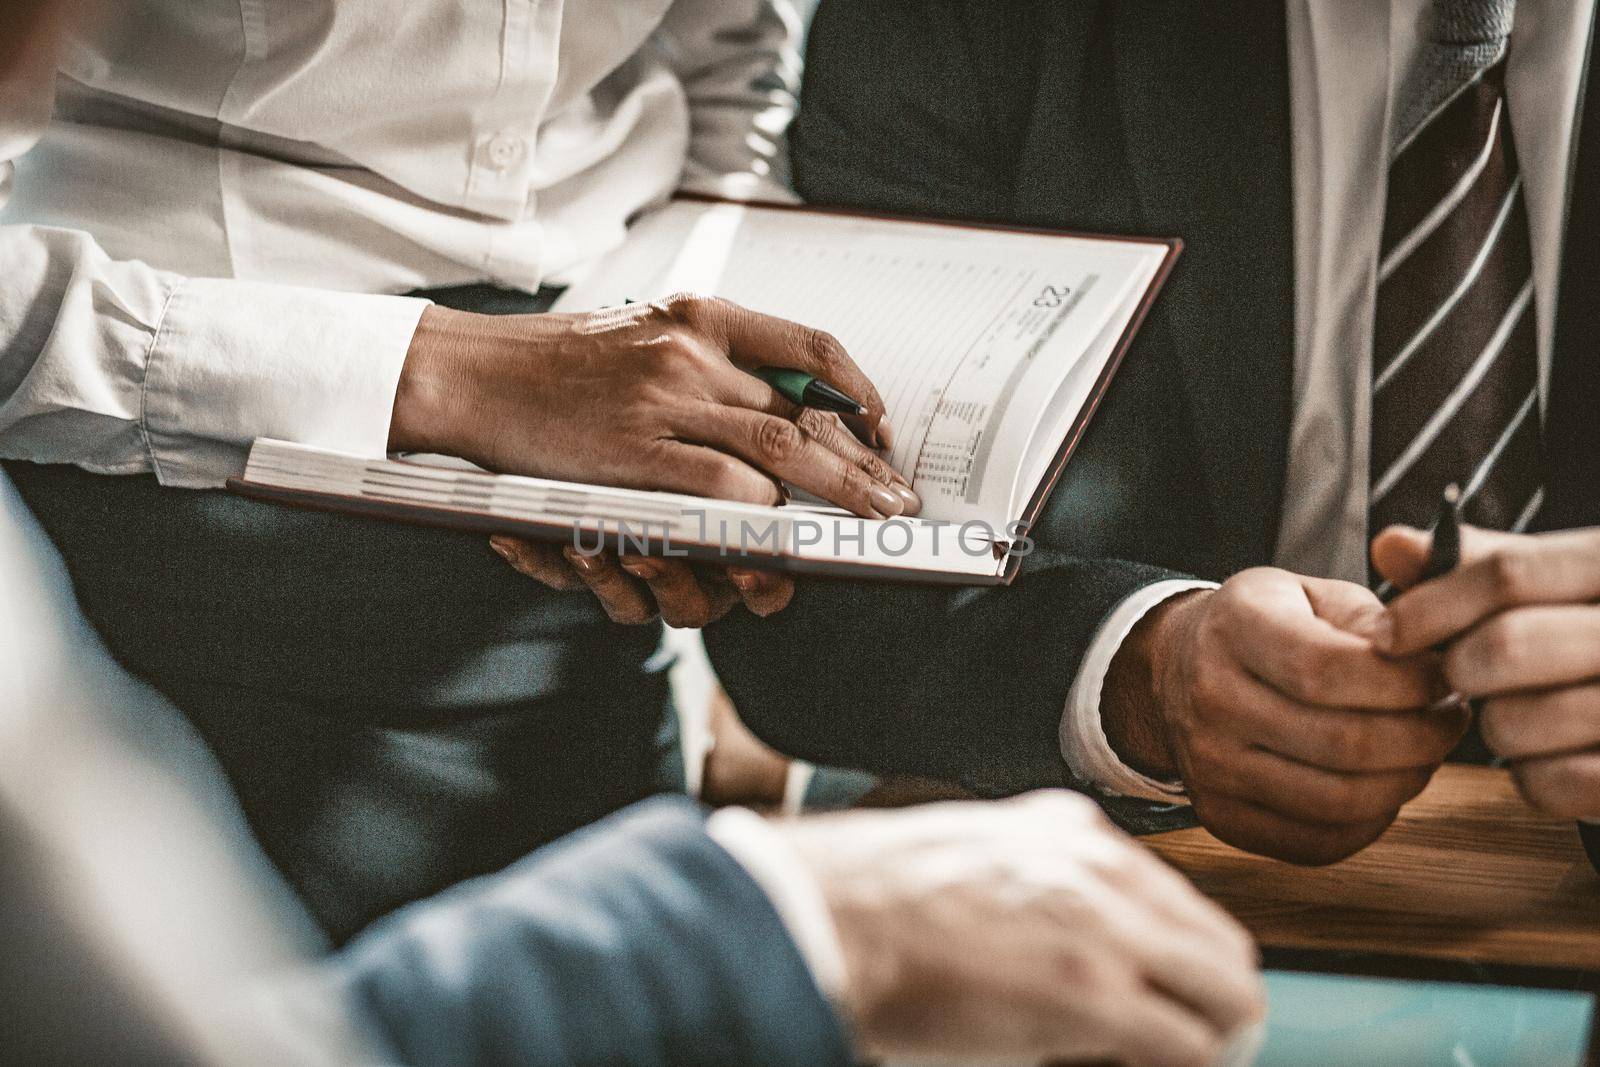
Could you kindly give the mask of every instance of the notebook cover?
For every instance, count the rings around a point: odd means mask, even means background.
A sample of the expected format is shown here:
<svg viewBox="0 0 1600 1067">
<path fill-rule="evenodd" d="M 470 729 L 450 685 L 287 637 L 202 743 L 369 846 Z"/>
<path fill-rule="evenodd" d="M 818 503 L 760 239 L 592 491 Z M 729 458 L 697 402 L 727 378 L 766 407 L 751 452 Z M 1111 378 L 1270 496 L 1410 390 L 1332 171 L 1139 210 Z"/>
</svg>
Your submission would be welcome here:
<svg viewBox="0 0 1600 1067">
<path fill-rule="evenodd" d="M 485 534 L 504 534 L 532 540 L 566 544 L 573 542 L 573 527 L 566 523 L 542 523 L 445 507 L 427 507 L 403 502 L 278 487 L 231 478 L 226 487 L 241 496 L 307 509 Z M 813 560 L 786 555 L 724 553 L 719 546 L 697 545 L 675 539 L 670 543 L 673 555 L 704 563 L 747 566 L 793 573 L 945 585 L 986 586 L 1001 584 L 1000 574 L 957 573 L 832 560 Z M 631 538 L 625 547 L 619 534 L 612 532 L 602 538 L 609 549 L 637 552 L 638 546 Z M 664 546 L 660 538 L 651 537 L 646 542 L 649 551 L 660 554 Z M 585 535 L 584 548 L 597 543 Z"/>
<path fill-rule="evenodd" d="M 1031 234 L 1163 246 L 1168 250 L 1045 474 L 1019 519 L 1032 528 L 1070 459 L 1183 249 L 1181 239 L 1106 235 L 1058 229 L 874 212 L 823 205 L 734 200 L 697 194 L 680 194 L 678 199 L 708 203 L 729 203 L 772 210 L 928 224 L 958 229 Z M 540 540 L 567 540 L 572 527 L 532 523 L 452 509 L 419 507 L 401 503 L 282 489 L 231 478 L 227 488 L 242 495 L 284 504 L 439 527 L 515 535 Z M 726 563 L 738 558 L 741 564 L 800 573 L 967 586 L 1010 585 L 1021 568 L 1022 556 L 1010 555 L 996 575 L 975 575 L 830 561 L 803 560 L 787 556 L 730 556 L 714 548 L 683 546 L 691 558 Z"/>
</svg>

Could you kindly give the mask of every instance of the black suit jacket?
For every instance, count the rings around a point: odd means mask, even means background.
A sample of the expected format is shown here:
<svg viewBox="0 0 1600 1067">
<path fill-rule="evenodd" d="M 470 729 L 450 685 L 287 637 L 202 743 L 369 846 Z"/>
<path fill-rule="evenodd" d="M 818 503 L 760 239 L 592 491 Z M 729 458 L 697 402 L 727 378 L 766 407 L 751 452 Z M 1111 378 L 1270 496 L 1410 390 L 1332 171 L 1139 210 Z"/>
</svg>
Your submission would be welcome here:
<svg viewBox="0 0 1600 1067">
<path fill-rule="evenodd" d="M 1292 390 L 1295 316 L 1289 70 L 1282 0 L 1112 0 L 995 4 L 974 0 L 825 0 L 813 26 L 802 112 L 794 137 L 797 184 L 809 200 L 878 210 L 1184 238 L 1186 252 L 1051 502 L 1039 539 L 1044 547 L 1012 589 L 958 594 L 812 584 L 774 625 L 735 620 L 710 634 L 716 662 L 743 713 L 770 739 L 820 758 L 843 756 L 873 769 L 949 775 L 993 792 L 1061 780 L 1055 736 L 1064 698 L 1090 636 L 1108 608 L 1141 584 L 1173 571 L 1217 579 L 1272 560 L 1283 502 Z M 1549 520 L 1562 526 L 1600 521 L 1593 485 L 1600 447 L 1594 362 L 1600 329 L 1592 294 L 1600 271 L 1600 205 L 1585 191 L 1600 190 L 1600 106 L 1584 115 L 1562 292 L 1548 447 Z M 870 702 L 841 682 L 778 700 L 763 684 L 766 668 L 798 669 L 806 656 L 826 656 L 830 674 L 866 682 Z"/>
</svg>

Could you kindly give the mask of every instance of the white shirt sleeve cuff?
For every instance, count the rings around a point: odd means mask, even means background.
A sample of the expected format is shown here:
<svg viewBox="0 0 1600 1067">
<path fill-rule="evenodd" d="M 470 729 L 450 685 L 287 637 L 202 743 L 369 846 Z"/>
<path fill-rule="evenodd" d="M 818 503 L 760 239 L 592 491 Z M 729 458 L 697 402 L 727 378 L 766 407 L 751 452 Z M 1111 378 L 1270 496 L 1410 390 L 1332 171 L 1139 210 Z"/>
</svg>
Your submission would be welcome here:
<svg viewBox="0 0 1600 1067">
<path fill-rule="evenodd" d="M 769 898 L 821 991 L 836 1007 L 843 1005 L 847 990 L 848 977 L 842 944 L 821 887 L 795 850 L 767 820 L 744 808 L 725 808 L 712 813 L 707 822 L 707 833 L 740 863 Z"/>
<path fill-rule="evenodd" d="M 242 473 L 251 441 L 264 436 L 368 456 L 385 455 L 398 379 L 426 301 L 407 297 L 366 295 L 228 280 L 189 279 L 181 283 L 169 301 L 148 358 L 144 381 L 143 422 L 154 469 L 162 484 L 197 488 L 214 487 Z"/>
<path fill-rule="evenodd" d="M 1060 727 L 1060 743 L 1064 759 L 1075 776 L 1107 793 L 1166 803 L 1184 803 L 1187 795 L 1181 783 L 1160 781 L 1131 768 L 1120 759 L 1106 737 L 1101 716 L 1101 697 L 1107 672 L 1124 639 L 1150 610 L 1174 596 L 1194 590 L 1218 588 L 1215 583 L 1193 580 L 1167 580 L 1151 584 L 1128 596 L 1109 613 L 1095 634 L 1072 687 Z"/>
</svg>

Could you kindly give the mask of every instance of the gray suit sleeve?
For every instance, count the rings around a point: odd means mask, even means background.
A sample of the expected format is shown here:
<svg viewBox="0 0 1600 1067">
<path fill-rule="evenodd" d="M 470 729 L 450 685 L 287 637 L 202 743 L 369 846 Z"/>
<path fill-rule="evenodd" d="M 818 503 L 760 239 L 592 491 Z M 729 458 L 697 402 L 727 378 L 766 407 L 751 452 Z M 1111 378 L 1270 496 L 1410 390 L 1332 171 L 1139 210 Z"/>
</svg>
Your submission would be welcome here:
<svg viewBox="0 0 1600 1067">
<path fill-rule="evenodd" d="M 315 989 L 340 1001 L 393 1062 L 422 1065 L 543 1064 L 577 1067 L 591 1064 L 827 1067 L 852 1063 L 848 1038 L 769 901 L 743 868 L 705 834 L 702 812 L 687 800 L 664 798 L 640 804 L 548 847 L 499 874 L 470 882 L 381 921 L 324 963 Z"/>
</svg>

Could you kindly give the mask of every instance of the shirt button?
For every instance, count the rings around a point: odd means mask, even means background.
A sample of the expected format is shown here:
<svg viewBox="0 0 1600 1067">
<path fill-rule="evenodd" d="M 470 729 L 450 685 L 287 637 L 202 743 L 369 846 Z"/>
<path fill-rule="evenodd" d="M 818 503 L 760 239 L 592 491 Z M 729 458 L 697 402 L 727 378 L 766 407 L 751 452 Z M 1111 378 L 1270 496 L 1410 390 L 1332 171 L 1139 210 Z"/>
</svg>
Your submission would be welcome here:
<svg viewBox="0 0 1600 1067">
<path fill-rule="evenodd" d="M 513 166 L 521 159 L 525 149 L 525 143 L 521 138 L 509 133 L 502 132 L 490 138 L 483 149 L 487 163 L 496 170 L 506 170 Z"/>
</svg>

